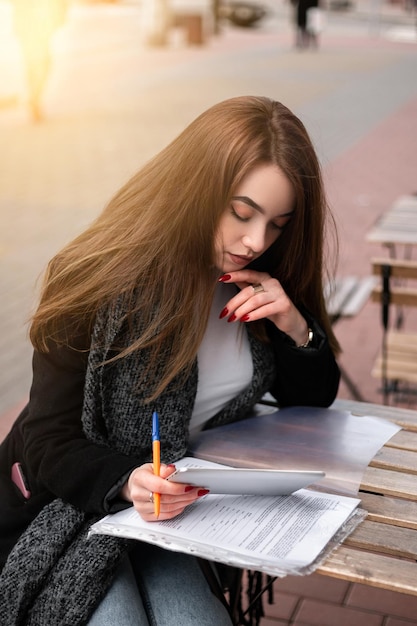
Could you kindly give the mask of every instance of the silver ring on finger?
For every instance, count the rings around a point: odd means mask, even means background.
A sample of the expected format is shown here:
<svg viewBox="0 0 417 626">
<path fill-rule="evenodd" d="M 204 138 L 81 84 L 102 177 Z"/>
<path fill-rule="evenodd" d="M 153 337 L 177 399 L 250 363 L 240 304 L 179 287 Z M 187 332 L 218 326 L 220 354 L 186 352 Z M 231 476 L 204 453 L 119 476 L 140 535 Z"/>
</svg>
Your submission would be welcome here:
<svg viewBox="0 0 417 626">
<path fill-rule="evenodd" d="M 153 492 L 150 492 L 149 495 L 149 500 L 153 505 L 154 501 L 154 496 Z"/>
<path fill-rule="evenodd" d="M 258 283 L 260 284 L 256 284 L 252 285 L 252 287 L 255 295 L 261 292 L 264 292 L 265 290 L 262 284 Z"/>
</svg>

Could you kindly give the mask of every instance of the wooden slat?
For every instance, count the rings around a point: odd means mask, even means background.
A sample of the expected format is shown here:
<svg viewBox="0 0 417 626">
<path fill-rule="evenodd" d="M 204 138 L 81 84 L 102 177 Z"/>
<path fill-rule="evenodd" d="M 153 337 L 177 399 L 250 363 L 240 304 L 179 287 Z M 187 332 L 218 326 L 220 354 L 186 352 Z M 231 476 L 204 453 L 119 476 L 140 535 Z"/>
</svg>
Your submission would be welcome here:
<svg viewBox="0 0 417 626">
<path fill-rule="evenodd" d="M 417 501 L 417 480 L 415 475 L 409 475 L 398 472 L 371 467 L 367 467 L 363 475 L 360 487 L 361 491 L 368 491 L 374 493 L 378 493 L 391 496 L 402 497 L 412 501 Z"/>
<path fill-rule="evenodd" d="M 417 502 L 411 502 L 398 498 L 383 496 L 360 492 L 359 496 L 361 499 L 361 505 L 368 513 L 367 520 L 379 522 L 384 524 L 398 526 L 417 530 Z"/>
<path fill-rule="evenodd" d="M 392 206 L 392 211 L 404 211 L 415 212 L 417 209 L 417 194 L 403 194 L 398 196 L 394 202 Z"/>
<path fill-rule="evenodd" d="M 404 331 L 389 331 L 387 334 L 387 342 L 388 348 L 393 350 L 398 349 L 405 350 L 409 348 L 411 354 L 417 346 L 417 333 L 412 333 Z"/>
<path fill-rule="evenodd" d="M 355 415 L 372 416 L 376 416 L 393 422 L 397 424 L 407 431 L 417 432 L 417 411 L 408 409 L 399 408 L 391 406 L 385 406 L 377 404 L 360 402 L 352 400 L 337 399 L 332 405 L 331 408 L 348 411 Z"/>
<path fill-rule="evenodd" d="M 383 266 L 390 266 L 391 270 L 390 275 L 396 278 L 417 279 L 417 261 L 410 259 L 404 259 L 381 257 L 371 258 L 372 273 L 376 275 L 381 275 Z"/>
<path fill-rule="evenodd" d="M 413 279 L 417 279 L 417 261 L 387 258 L 383 257 L 384 258 L 375 258 L 371 259 L 372 272 L 375 275 L 381 276 L 383 266 L 390 266 L 390 276 L 396 278 Z"/>
<path fill-rule="evenodd" d="M 371 461 L 370 466 L 375 467 L 413 474 L 417 475 L 417 453 L 412 451 L 387 447 L 384 447 L 379 450 Z"/>
<path fill-rule="evenodd" d="M 412 355 L 417 347 L 417 333 L 413 333 L 402 331 L 388 331 L 386 339 L 387 343 L 387 347 L 389 351 L 395 353 L 395 351 L 406 354 L 408 350 L 408 353 Z"/>
<path fill-rule="evenodd" d="M 392 557 L 364 552 L 341 545 L 334 553 L 330 555 L 322 565 L 316 570 L 318 573 L 357 583 L 361 583 L 393 591 L 405 593 L 412 595 L 417 595 L 417 563 Z"/>
<path fill-rule="evenodd" d="M 417 306 L 417 289 L 405 286 L 401 287 L 392 285 L 390 288 L 390 304 L 400 306 L 410 306 L 414 307 Z M 374 302 L 381 302 L 382 292 L 382 287 L 377 285 L 373 289 L 371 295 L 371 300 Z"/>
<path fill-rule="evenodd" d="M 392 350 L 388 350 L 386 358 L 387 362 L 387 366 L 394 370 L 399 368 L 403 368 L 407 374 L 413 374 L 414 370 L 417 370 L 417 363 L 415 359 L 417 359 L 417 345 L 415 350 L 412 350 L 410 347 L 403 351 L 396 349 Z M 378 361 L 382 361 L 382 355 L 378 357 Z"/>
<path fill-rule="evenodd" d="M 376 284 L 377 278 L 374 276 L 370 276 L 359 279 L 356 288 L 348 300 L 344 305 L 342 313 L 344 317 L 353 317 L 358 314 L 369 299 L 371 293 Z"/>
<path fill-rule="evenodd" d="M 398 380 L 413 383 L 417 383 L 417 333 L 410 333 L 394 331 L 390 331 L 387 335 L 387 343 L 385 356 L 382 352 L 378 355 L 371 373 L 373 377 L 380 378 L 385 377 L 391 380 Z"/>
<path fill-rule="evenodd" d="M 343 307 L 353 291 L 355 290 L 358 280 L 356 276 L 348 276 L 344 277 L 337 277 L 331 282 L 326 285 L 325 290 L 326 309 L 330 316 L 337 316 L 342 315 Z"/>
<path fill-rule="evenodd" d="M 384 365 L 384 360 L 380 357 L 377 358 L 372 369 L 371 374 L 374 378 L 381 379 L 385 377 L 390 380 L 401 381 L 404 383 L 409 383 L 413 385 L 417 384 L 417 364 L 407 357 L 402 358 L 397 355 L 392 356 L 389 354 L 386 360 L 386 365 Z M 417 351 L 415 357 L 417 360 Z"/>
<path fill-rule="evenodd" d="M 397 210 L 401 210 L 416 211 L 417 209 L 417 195 L 414 193 L 410 194 L 403 194 L 397 197 L 392 206 L 393 211 Z"/>
<path fill-rule="evenodd" d="M 362 549 L 368 551 L 391 555 L 398 557 L 417 560 L 417 531 L 412 529 L 381 524 L 374 521 L 365 520 L 344 540 L 343 545 Z"/>
<path fill-rule="evenodd" d="M 386 245 L 404 244 L 415 245 L 417 244 L 417 223 L 405 225 L 405 218 L 409 216 L 402 215 L 400 219 L 394 223 L 394 220 L 390 222 L 386 221 L 386 223 L 377 225 L 368 233 L 366 237 L 368 241 L 380 242 Z"/>
<path fill-rule="evenodd" d="M 393 368 L 398 364 L 403 364 L 404 367 L 409 369 L 412 373 L 413 367 L 417 369 L 417 364 L 415 360 L 417 357 L 417 346 L 405 346 L 404 349 L 397 345 L 394 348 L 388 349 L 387 354 L 388 363 L 391 362 Z"/>
<path fill-rule="evenodd" d="M 417 433 L 409 432 L 411 431 L 401 430 L 392 437 L 385 445 L 386 447 L 390 447 L 417 452 Z"/>
<path fill-rule="evenodd" d="M 393 363 L 389 364 L 386 370 L 384 370 L 381 360 L 378 360 L 375 364 L 371 372 L 372 377 L 378 379 L 382 379 L 384 371 L 386 371 L 386 376 L 389 380 L 402 382 L 403 384 L 408 383 L 412 385 L 417 384 L 417 373 L 404 366 L 401 362 Z"/>
<path fill-rule="evenodd" d="M 376 286 L 378 278 L 374 276 L 359 277 L 353 276 L 339 276 L 325 286 L 324 294 L 326 302 L 327 313 L 335 322 L 341 317 L 353 317 L 358 314 L 369 299 L 372 289 Z"/>
<path fill-rule="evenodd" d="M 368 241 L 378 241 L 384 244 L 394 244 L 398 243 L 409 244 L 417 244 L 417 218 L 416 199 L 413 195 L 407 197 L 398 199 L 390 209 L 381 215 L 373 227 L 366 236 Z"/>
</svg>

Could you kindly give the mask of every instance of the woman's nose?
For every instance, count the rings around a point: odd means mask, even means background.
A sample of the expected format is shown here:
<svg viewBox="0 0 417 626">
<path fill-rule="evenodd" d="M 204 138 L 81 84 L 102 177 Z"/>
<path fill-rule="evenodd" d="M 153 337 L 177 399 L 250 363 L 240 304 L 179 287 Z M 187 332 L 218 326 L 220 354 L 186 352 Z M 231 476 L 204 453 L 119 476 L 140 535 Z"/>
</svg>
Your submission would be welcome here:
<svg viewBox="0 0 417 626">
<path fill-rule="evenodd" d="M 260 252 L 264 248 L 265 244 L 265 233 L 264 229 L 253 229 L 250 233 L 246 233 L 244 237 L 242 238 L 242 242 L 244 246 L 255 252 Z"/>
</svg>

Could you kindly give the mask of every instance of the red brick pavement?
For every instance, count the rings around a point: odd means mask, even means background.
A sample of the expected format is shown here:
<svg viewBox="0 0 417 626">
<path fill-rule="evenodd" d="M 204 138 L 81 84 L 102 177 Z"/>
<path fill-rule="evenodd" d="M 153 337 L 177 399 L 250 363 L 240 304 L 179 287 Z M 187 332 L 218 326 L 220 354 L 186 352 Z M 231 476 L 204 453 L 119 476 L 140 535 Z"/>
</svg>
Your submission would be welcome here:
<svg viewBox="0 0 417 626">
<path fill-rule="evenodd" d="M 417 190 L 417 145 L 414 139 L 417 135 L 417 98 L 410 101 L 364 136 L 357 144 L 334 160 L 326 169 L 326 180 L 330 201 L 338 223 L 340 242 L 340 262 L 339 271 L 342 275 L 349 274 L 366 275 L 370 270 L 370 258 L 380 255 L 387 256 L 387 249 L 379 245 L 365 241 L 366 233 L 375 221 L 399 195 L 411 193 Z M 336 327 L 336 332 L 343 349 L 342 363 L 358 384 L 366 400 L 373 402 L 382 402 L 378 382 L 370 376 L 373 361 L 380 347 L 381 331 L 379 305 L 369 302 L 355 319 L 342 321 Z M 413 311 L 407 315 L 407 327 L 417 330 L 417 317 Z M 342 384 L 339 397 L 350 397 Z"/>
<path fill-rule="evenodd" d="M 417 623 L 417 597 L 406 595 L 326 577 L 318 574 L 302 577 L 291 576 L 278 580 L 274 585 L 274 605 L 264 604 L 265 616 L 261 621 L 261 626 L 288 626 L 292 625 L 303 626 L 404 626 Z"/>
</svg>

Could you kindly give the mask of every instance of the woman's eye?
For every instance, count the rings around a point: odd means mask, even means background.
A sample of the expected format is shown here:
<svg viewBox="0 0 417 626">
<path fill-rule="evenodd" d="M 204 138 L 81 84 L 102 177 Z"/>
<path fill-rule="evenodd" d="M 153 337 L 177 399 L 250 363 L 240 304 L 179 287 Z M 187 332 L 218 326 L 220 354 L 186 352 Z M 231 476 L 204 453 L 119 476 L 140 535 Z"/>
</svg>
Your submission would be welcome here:
<svg viewBox="0 0 417 626">
<path fill-rule="evenodd" d="M 288 225 L 291 220 L 291 217 L 289 216 L 287 217 L 282 219 L 281 223 L 279 224 L 275 222 L 273 222 L 272 221 L 271 226 L 274 230 L 283 231 L 287 225 Z"/>
<path fill-rule="evenodd" d="M 250 219 L 250 215 L 247 215 L 245 214 L 241 211 L 237 211 L 233 205 L 231 207 L 231 211 L 232 215 L 238 219 L 239 221 L 246 222 Z"/>
</svg>

